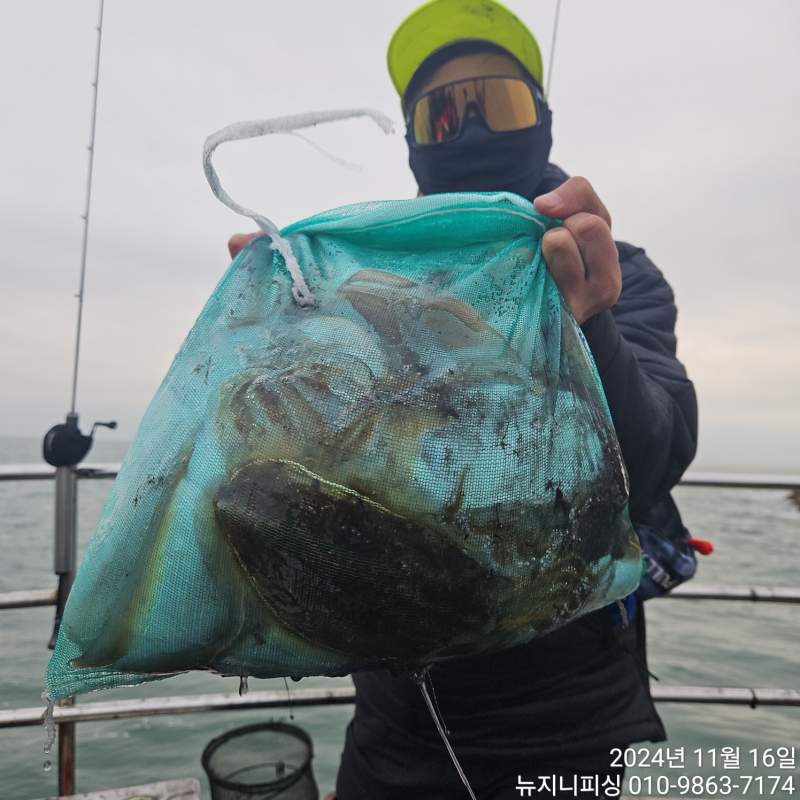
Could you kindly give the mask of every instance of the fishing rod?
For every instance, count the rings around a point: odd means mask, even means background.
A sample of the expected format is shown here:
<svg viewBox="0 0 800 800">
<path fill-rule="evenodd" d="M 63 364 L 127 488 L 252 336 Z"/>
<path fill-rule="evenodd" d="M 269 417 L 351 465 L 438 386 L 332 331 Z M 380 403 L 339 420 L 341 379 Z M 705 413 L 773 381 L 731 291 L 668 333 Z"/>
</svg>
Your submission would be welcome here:
<svg viewBox="0 0 800 800">
<path fill-rule="evenodd" d="M 85 212 L 82 218 L 84 222 L 78 298 L 78 313 L 71 402 L 71 413 L 75 413 L 80 344 L 84 295 L 86 263 L 93 169 L 99 78 L 99 74 L 104 0 L 100 1 L 100 15 L 97 30 L 98 34 L 96 55 L 93 99 L 89 151 Z"/>
<path fill-rule="evenodd" d="M 43 446 L 43 454 L 46 461 L 55 467 L 72 467 L 85 457 L 92 445 L 95 431 L 99 425 L 115 429 L 117 422 L 96 422 L 88 435 L 83 435 L 78 426 L 78 415 L 76 411 L 76 399 L 84 298 L 85 280 L 92 184 L 98 95 L 104 0 L 100 0 L 100 10 L 97 28 L 97 43 L 94 80 L 92 84 L 94 90 L 91 121 L 91 126 L 85 210 L 81 217 L 84 221 L 79 283 L 77 325 L 70 410 L 64 423 L 54 426 L 45 436 Z"/>
<path fill-rule="evenodd" d="M 97 45 L 93 86 L 94 91 L 92 109 L 85 210 L 82 218 L 84 222 L 79 281 L 77 323 L 70 411 L 66 416 L 66 421 L 51 428 L 43 439 L 43 458 L 56 469 L 55 572 L 59 579 L 53 634 L 48 645 L 50 649 L 54 649 L 64 608 L 76 574 L 77 524 L 77 475 L 74 468 L 86 455 L 92 446 L 95 432 L 99 425 L 114 429 L 118 426 L 116 422 L 95 422 L 89 434 L 84 436 L 78 425 L 79 416 L 76 410 L 77 386 L 83 310 L 95 142 L 104 0 L 100 0 L 100 10 L 97 28 Z M 72 773 L 61 762 L 61 743 L 59 749 L 59 763 L 60 787 L 62 774 Z M 65 765 L 69 758 L 70 748 L 65 743 L 64 752 Z M 68 738 L 72 735 L 65 730 L 63 735 Z"/>
</svg>

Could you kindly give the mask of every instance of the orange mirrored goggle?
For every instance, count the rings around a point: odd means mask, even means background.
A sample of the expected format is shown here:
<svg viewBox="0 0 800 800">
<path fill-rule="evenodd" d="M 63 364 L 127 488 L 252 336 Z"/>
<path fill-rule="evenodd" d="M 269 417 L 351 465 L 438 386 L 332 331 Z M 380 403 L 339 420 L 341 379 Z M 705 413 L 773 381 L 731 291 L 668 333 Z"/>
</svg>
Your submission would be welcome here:
<svg viewBox="0 0 800 800">
<path fill-rule="evenodd" d="M 414 104 L 410 118 L 414 143 L 420 145 L 442 143 L 454 139 L 458 136 L 470 105 L 476 108 L 492 131 L 499 132 L 518 130 L 534 126 L 539 122 L 536 90 L 525 79 L 508 77 L 482 77 L 458 81 L 438 87 L 422 95 Z"/>
</svg>

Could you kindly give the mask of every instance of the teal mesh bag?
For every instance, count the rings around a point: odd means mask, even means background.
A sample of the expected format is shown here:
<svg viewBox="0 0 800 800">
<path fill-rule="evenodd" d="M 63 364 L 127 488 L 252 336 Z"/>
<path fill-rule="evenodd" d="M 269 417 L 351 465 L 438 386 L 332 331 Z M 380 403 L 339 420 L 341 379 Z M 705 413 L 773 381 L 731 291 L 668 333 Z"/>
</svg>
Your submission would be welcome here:
<svg viewBox="0 0 800 800">
<path fill-rule="evenodd" d="M 194 669 L 254 677 L 337 675 L 385 667 L 411 671 L 434 662 L 494 651 L 528 641 L 633 591 L 642 572 L 638 543 L 627 513 L 628 481 L 598 375 L 583 336 L 541 259 L 541 237 L 552 223 L 516 194 L 442 194 L 404 201 L 375 202 L 328 211 L 278 232 L 267 219 L 251 213 L 268 235 L 257 238 L 234 260 L 203 310 L 145 414 L 91 540 L 69 599 L 46 680 L 53 699 L 97 689 L 139 683 Z M 207 144 L 206 171 L 218 195 L 235 207 L 219 186 L 209 159 L 214 146 L 254 127 L 225 131 Z M 299 128 L 302 118 L 268 123 Z"/>
</svg>

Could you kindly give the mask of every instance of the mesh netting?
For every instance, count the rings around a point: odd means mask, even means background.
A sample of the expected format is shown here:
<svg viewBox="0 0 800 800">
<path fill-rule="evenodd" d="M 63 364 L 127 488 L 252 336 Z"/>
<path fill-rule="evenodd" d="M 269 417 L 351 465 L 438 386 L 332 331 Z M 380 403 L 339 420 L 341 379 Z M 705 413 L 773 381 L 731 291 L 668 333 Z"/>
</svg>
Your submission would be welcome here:
<svg viewBox="0 0 800 800">
<path fill-rule="evenodd" d="M 319 796 L 311 765 L 313 755 L 311 739 L 303 730 L 295 726 L 277 722 L 267 722 L 235 729 L 211 741 L 203 753 L 202 763 L 208 777 L 213 800 L 318 800 Z"/>
<path fill-rule="evenodd" d="M 638 544 L 627 514 L 627 479 L 600 383 L 588 347 L 541 259 L 541 236 L 551 223 L 515 194 L 459 194 L 353 206 L 319 215 L 282 231 L 316 300 L 300 306 L 284 258 L 266 236 L 258 238 L 235 260 L 211 297 L 154 399 L 123 464 L 73 588 L 47 679 L 53 697 L 158 678 L 193 668 L 260 677 L 342 674 L 387 666 L 406 670 L 444 659 L 493 651 L 527 641 L 634 590 L 642 570 Z"/>
</svg>

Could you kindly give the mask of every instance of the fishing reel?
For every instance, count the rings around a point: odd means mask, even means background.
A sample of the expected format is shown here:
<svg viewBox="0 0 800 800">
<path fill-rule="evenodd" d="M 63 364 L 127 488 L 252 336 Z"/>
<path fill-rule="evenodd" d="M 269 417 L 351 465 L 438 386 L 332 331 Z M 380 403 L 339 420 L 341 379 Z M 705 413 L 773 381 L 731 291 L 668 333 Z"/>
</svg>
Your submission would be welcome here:
<svg viewBox="0 0 800 800">
<path fill-rule="evenodd" d="M 71 412 L 67 414 L 65 423 L 56 425 L 49 430 L 45 436 L 43 444 L 43 456 L 46 462 L 55 467 L 75 466 L 87 455 L 93 443 L 93 437 L 98 426 L 103 426 L 115 430 L 118 424 L 114 421 L 110 422 L 95 422 L 89 435 L 83 435 L 78 426 L 78 414 Z"/>
</svg>

